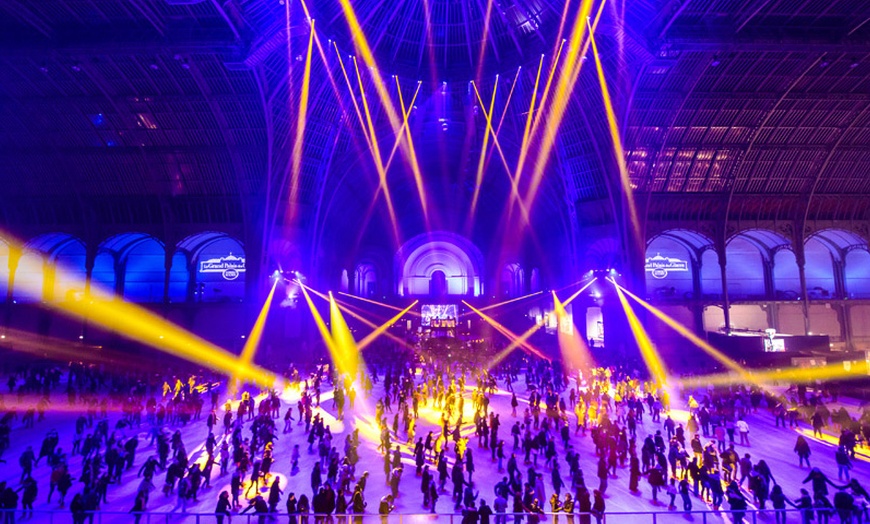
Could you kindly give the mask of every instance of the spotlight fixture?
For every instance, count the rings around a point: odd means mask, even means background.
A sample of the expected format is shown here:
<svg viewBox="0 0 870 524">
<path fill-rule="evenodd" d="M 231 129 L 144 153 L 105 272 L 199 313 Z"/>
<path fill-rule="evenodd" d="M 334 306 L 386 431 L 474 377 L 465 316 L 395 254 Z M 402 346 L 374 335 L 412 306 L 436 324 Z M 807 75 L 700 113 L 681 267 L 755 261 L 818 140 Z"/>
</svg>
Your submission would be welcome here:
<svg viewBox="0 0 870 524">
<path fill-rule="evenodd" d="M 826 60 L 824 61 L 823 61 L 818 65 L 822 68 L 824 68 L 831 64 Z"/>
<path fill-rule="evenodd" d="M 71 70 L 75 72 L 80 72 L 81 70 L 81 66 L 79 62 L 74 62 L 71 66 Z"/>
<path fill-rule="evenodd" d="M 721 63 L 721 62 L 718 57 L 719 56 L 714 55 L 713 59 L 711 61 L 710 66 L 713 67 L 718 67 Z"/>
<path fill-rule="evenodd" d="M 854 69 L 854 68 L 858 67 L 859 63 L 857 59 L 853 59 L 849 66 L 850 69 Z"/>
<path fill-rule="evenodd" d="M 151 70 L 159 70 L 159 66 L 156 62 L 152 62 L 149 66 Z"/>
<path fill-rule="evenodd" d="M 40 64 L 39 70 L 43 73 L 48 73 L 49 70 L 45 62 L 44 62 Z"/>
</svg>

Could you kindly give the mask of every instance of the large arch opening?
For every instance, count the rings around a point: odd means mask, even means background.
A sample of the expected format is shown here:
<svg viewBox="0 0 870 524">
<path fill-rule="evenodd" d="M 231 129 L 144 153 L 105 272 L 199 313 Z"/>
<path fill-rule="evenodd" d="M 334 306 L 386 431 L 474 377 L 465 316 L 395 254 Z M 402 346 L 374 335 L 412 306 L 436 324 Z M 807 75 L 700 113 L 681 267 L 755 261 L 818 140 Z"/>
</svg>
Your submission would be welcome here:
<svg viewBox="0 0 870 524">
<path fill-rule="evenodd" d="M 165 269 L 165 250 L 163 244 L 152 236 L 141 233 L 132 232 L 112 236 L 99 246 L 97 260 L 103 254 L 107 255 L 101 263 L 101 284 L 106 285 L 110 279 L 114 282 L 113 291 L 126 300 L 139 303 L 162 302 L 164 295 Z M 114 272 L 109 272 L 107 268 L 109 259 L 113 262 Z"/>
<path fill-rule="evenodd" d="M 445 275 L 446 295 L 461 296 L 467 295 L 480 296 L 483 292 L 482 286 L 483 276 L 483 258 L 479 250 L 467 239 L 457 234 L 446 232 L 435 232 L 417 236 L 405 243 L 396 255 L 397 293 L 403 296 L 425 296 L 430 294 L 430 285 L 433 275 L 439 271 Z"/>
<path fill-rule="evenodd" d="M 778 261 L 775 257 L 779 251 L 788 249 L 789 243 L 787 239 L 771 230 L 754 229 L 741 232 L 730 239 L 726 245 L 726 277 L 729 296 L 733 299 L 766 299 L 776 288 L 777 278 L 788 283 L 797 270 L 793 253 L 781 254 Z M 772 280 L 769 284 L 768 277 Z"/>
<path fill-rule="evenodd" d="M 510 263 L 504 265 L 501 272 L 500 285 L 500 292 L 504 298 L 511 298 L 521 296 L 523 293 L 525 282 L 525 276 L 523 268 L 517 263 Z"/>
<path fill-rule="evenodd" d="M 854 298 L 870 296 L 870 286 L 868 266 L 870 255 L 866 241 L 858 235 L 849 231 L 837 229 L 825 229 L 815 233 L 805 241 L 805 270 L 808 299 L 825 299 L 849 297 Z"/>
</svg>

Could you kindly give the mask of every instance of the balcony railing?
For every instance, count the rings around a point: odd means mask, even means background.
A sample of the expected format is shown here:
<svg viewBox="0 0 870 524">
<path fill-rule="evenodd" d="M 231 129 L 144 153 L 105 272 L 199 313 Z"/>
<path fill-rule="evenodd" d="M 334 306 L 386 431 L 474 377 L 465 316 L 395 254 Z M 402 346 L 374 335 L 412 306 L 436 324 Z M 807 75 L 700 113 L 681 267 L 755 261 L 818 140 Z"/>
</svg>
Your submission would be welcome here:
<svg viewBox="0 0 870 524">
<path fill-rule="evenodd" d="M 684 524 L 688 521 L 698 524 L 727 522 L 753 524 L 772 521 L 775 513 L 780 513 L 789 522 L 802 523 L 801 513 L 808 510 L 769 510 L 722 511 L 709 510 L 688 512 L 674 511 L 622 512 L 607 512 L 599 517 L 592 513 L 580 514 L 553 513 L 531 514 L 495 513 L 490 518 L 490 524 Z M 37 510 L 25 512 L 20 510 L 0 510 L 0 522 L 7 524 L 19 522 L 24 523 L 57 524 L 61 523 L 88 524 L 119 524 L 123 523 L 154 524 L 210 524 L 218 522 L 218 516 L 213 513 L 147 512 L 140 513 L 103 511 L 83 512 L 75 515 L 69 510 Z M 463 517 L 462 513 L 446 514 L 407 514 L 393 513 L 389 515 L 370 514 L 324 515 L 309 514 L 305 515 L 281 513 L 258 514 L 250 512 L 234 514 L 223 518 L 223 524 L 270 524 L 274 523 L 307 524 L 461 524 Z M 866 509 L 862 509 L 864 521 L 868 520 Z M 831 509 L 831 516 L 836 516 L 836 512 Z M 10 522 L 9 513 L 14 515 Z M 859 517 L 856 512 L 851 517 Z"/>
</svg>

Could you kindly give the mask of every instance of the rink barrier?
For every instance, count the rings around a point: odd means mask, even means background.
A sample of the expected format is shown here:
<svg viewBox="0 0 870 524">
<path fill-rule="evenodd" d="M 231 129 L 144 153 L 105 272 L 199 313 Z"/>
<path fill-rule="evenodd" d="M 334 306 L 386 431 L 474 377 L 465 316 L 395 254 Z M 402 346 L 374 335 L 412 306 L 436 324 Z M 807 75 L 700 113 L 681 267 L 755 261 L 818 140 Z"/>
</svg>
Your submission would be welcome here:
<svg viewBox="0 0 870 524">
<path fill-rule="evenodd" d="M 747 510 L 742 511 L 720 510 L 689 511 L 606 512 L 599 517 L 594 513 L 542 513 L 535 516 L 528 513 L 492 513 L 490 524 L 593 524 L 684 524 L 688 521 L 701 524 L 724 522 L 726 516 L 730 519 L 729 523 L 756 524 L 760 521 L 764 523 L 771 521 L 777 512 L 788 522 L 801 523 L 801 512 L 808 511 L 815 517 L 816 510 L 785 509 Z M 29 511 L 0 509 L 1 524 L 54 524 L 58 523 L 89 524 L 210 524 L 218 522 L 218 516 L 214 513 L 146 512 L 139 513 L 103 511 L 83 512 L 78 519 L 67 509 Z M 270 524 L 274 523 L 317 524 L 420 524 L 437 522 L 441 524 L 460 524 L 464 516 L 460 513 L 418 513 L 381 515 L 372 513 L 333 515 L 270 513 L 266 514 L 246 513 L 236 513 L 223 518 L 223 524 Z M 837 518 L 836 510 L 830 509 L 830 516 Z M 858 517 L 858 513 L 853 512 L 852 517 Z M 862 507 L 861 513 L 868 511 Z M 741 521 L 736 517 L 742 514 Z"/>
</svg>

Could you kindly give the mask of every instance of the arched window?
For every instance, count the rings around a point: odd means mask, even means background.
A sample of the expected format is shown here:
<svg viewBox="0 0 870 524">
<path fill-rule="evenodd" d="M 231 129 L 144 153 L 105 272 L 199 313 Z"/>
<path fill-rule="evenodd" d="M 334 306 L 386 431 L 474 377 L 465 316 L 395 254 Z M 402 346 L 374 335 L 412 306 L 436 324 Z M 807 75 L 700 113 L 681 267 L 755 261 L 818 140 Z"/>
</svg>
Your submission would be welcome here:
<svg viewBox="0 0 870 524">
<path fill-rule="evenodd" d="M 793 300 L 800 296 L 801 290 L 799 270 L 794 252 L 788 248 L 782 248 L 775 251 L 774 257 L 773 274 L 775 293 L 776 299 Z"/>
<path fill-rule="evenodd" d="M 447 278 L 445 274 L 442 270 L 436 270 L 431 273 L 429 284 L 429 296 L 435 298 L 441 298 L 447 295 L 448 288 L 447 283 Z"/>
<path fill-rule="evenodd" d="M 97 292 L 107 294 L 112 294 L 117 291 L 119 284 L 117 278 L 115 254 L 109 251 L 99 251 L 94 262 L 94 266 L 92 270 L 91 285 L 92 292 Z"/>
<path fill-rule="evenodd" d="M 377 270 L 373 264 L 366 262 L 362 262 L 357 265 L 354 272 L 354 293 L 358 296 L 364 297 L 373 296 L 377 293 L 378 279 Z"/>
<path fill-rule="evenodd" d="M 537 268 L 532 268 L 530 276 L 530 292 L 535 293 L 541 291 L 540 270 Z"/>
<path fill-rule="evenodd" d="M 500 282 L 501 294 L 506 298 L 517 297 L 523 295 L 524 285 L 524 272 L 522 267 L 517 263 L 511 263 L 505 265 L 502 270 Z"/>
<path fill-rule="evenodd" d="M 805 242 L 806 263 L 805 270 L 808 298 L 813 299 L 841 298 L 845 295 L 851 298 L 858 298 L 870 296 L 870 270 L 868 266 L 870 259 L 867 242 L 858 235 L 849 231 L 837 229 L 826 229 L 814 233 Z M 838 274 L 842 271 L 842 281 L 838 287 Z"/>
<path fill-rule="evenodd" d="M 349 278 L 347 269 L 342 269 L 340 277 L 340 291 L 346 293 L 348 292 L 349 288 Z"/>
<path fill-rule="evenodd" d="M 846 254 L 844 268 L 845 286 L 847 295 L 851 298 L 870 298 L 870 251 L 866 247 L 849 250 Z"/>
<path fill-rule="evenodd" d="M 773 231 L 758 229 L 742 231 L 730 239 L 726 245 L 726 277 L 729 296 L 733 299 L 756 299 L 767 298 L 769 293 L 779 291 L 779 295 L 784 298 L 789 298 L 788 284 L 796 271 L 796 263 L 793 254 L 788 247 L 789 243 L 787 239 Z M 769 274 L 772 280 L 773 288 L 768 290 L 766 275 L 771 264 L 774 268 Z M 777 277 L 784 282 L 782 290 L 777 287 Z M 779 252 L 787 249 L 787 253 Z"/>
<path fill-rule="evenodd" d="M 98 250 L 98 259 L 102 253 L 110 255 L 115 267 L 121 271 L 113 277 L 117 283 L 114 289 L 123 298 L 131 302 L 148 303 L 162 302 L 164 295 L 165 269 L 165 250 L 163 244 L 155 238 L 147 234 L 130 232 L 113 236 L 102 243 Z M 101 278 L 104 284 L 109 280 L 109 273 L 107 269 Z M 108 258 L 103 257 L 103 267 L 108 267 Z"/>
<path fill-rule="evenodd" d="M 723 288 L 718 253 L 711 248 L 704 251 L 701 257 L 700 280 L 702 296 L 718 298 L 723 294 Z"/>
</svg>

